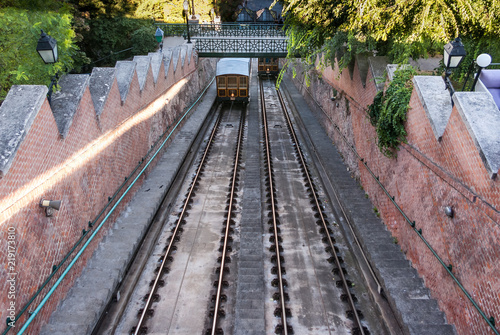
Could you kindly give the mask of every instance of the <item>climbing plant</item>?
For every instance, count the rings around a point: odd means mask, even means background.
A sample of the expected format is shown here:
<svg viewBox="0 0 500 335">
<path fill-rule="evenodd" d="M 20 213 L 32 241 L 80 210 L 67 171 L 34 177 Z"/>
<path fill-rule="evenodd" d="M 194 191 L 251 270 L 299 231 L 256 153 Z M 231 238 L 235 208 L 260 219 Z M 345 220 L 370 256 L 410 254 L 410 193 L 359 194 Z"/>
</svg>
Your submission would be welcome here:
<svg viewBox="0 0 500 335">
<path fill-rule="evenodd" d="M 409 103 L 411 95 L 413 89 L 412 78 L 416 73 L 412 67 L 405 67 L 396 71 L 392 80 L 385 92 L 381 91 L 375 96 L 374 101 L 368 108 L 368 116 L 371 123 L 375 126 L 378 139 L 378 147 L 383 154 L 388 157 L 397 157 L 396 151 L 400 143 L 406 143 L 406 132 L 404 124 L 406 120 L 406 115 L 409 108 Z"/>
</svg>

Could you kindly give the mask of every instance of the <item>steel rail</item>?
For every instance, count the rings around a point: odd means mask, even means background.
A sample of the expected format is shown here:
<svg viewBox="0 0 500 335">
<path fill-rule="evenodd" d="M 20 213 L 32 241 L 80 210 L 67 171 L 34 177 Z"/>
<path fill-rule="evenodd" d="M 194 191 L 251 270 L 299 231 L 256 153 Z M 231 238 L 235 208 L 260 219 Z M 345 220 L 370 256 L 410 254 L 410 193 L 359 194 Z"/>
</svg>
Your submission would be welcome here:
<svg viewBox="0 0 500 335">
<path fill-rule="evenodd" d="M 236 185 L 236 181 L 238 172 L 239 161 L 239 157 L 241 153 L 241 147 L 243 136 L 243 131 L 245 119 L 244 115 L 244 111 L 242 107 L 240 122 L 238 137 L 237 142 L 236 152 L 234 164 L 231 187 L 229 198 L 229 207 L 228 214 L 225 227 L 225 231 L 221 264 L 219 273 L 219 277 L 217 290 L 215 304 L 214 315 L 212 324 L 211 335 L 215 335 L 217 330 L 218 314 L 223 283 L 224 268 L 225 264 L 225 260 L 227 249 L 227 245 L 230 231 L 232 208 L 234 197 Z"/>
<path fill-rule="evenodd" d="M 286 316 L 284 287 L 282 275 L 281 262 L 279 247 L 278 230 L 276 218 L 276 211 L 274 199 L 274 187 L 272 175 L 271 155 L 268 130 L 266 107 L 265 106 L 265 98 L 263 88 L 263 82 L 259 78 L 260 88 L 260 92 L 262 111 L 262 115 L 264 126 L 264 138 L 267 162 L 266 163 L 270 186 L 271 207 L 274 233 L 274 241 L 276 248 L 276 256 L 279 285 L 281 310 L 281 317 L 283 330 L 282 335 L 288 335 L 288 329 Z"/>
<path fill-rule="evenodd" d="M 146 318 L 146 315 L 151 304 L 164 268 L 173 246 L 177 234 L 181 225 L 192 195 L 201 171 L 204 165 L 205 161 L 221 120 L 222 112 L 217 119 L 205 149 L 200 163 L 188 192 L 185 202 L 180 213 L 166 251 L 162 259 L 160 267 L 153 284 L 138 322 L 135 330 L 134 335 L 140 334 L 142 326 Z"/>
<path fill-rule="evenodd" d="M 297 150 L 301 164 L 305 172 L 308 184 L 314 199 L 313 199 L 318 210 L 323 227 L 325 230 L 329 245 L 332 251 L 344 288 L 348 297 L 349 304 L 353 310 L 353 314 L 360 331 L 360 335 L 365 335 L 359 314 L 357 310 L 345 276 L 343 272 L 339 258 L 334 246 L 333 240 L 328 232 L 328 227 L 323 212 L 322 212 L 320 203 L 315 191 L 312 180 L 303 155 L 294 129 L 281 93 L 278 89 L 277 93 L 282 110 L 289 126 L 291 136 Z"/>
</svg>

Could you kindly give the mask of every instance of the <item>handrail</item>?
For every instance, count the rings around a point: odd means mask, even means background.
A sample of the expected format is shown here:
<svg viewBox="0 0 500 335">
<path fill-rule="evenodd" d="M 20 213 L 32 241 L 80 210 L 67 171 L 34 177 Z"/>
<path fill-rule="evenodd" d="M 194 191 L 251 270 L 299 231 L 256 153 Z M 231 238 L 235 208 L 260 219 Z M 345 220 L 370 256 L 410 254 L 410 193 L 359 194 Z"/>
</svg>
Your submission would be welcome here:
<svg viewBox="0 0 500 335">
<path fill-rule="evenodd" d="M 203 96 L 215 79 L 215 76 L 213 78 L 193 104 L 189 107 L 163 141 L 154 154 L 128 187 L 101 222 L 77 254 L 46 295 L 17 334 L 20 335 L 24 333 L 24 332 L 45 304 L 85 250 L 110 216 L 135 184 L 168 141 L 175 130 L 187 115 Z M 168 128 L 159 138 L 155 143 L 155 146 L 160 140 L 162 136 L 170 129 Z M 98 217 L 103 213 L 111 201 L 108 204 L 101 212 Z M 134 171 L 135 172 L 144 160 L 142 160 L 138 165 Z M 152 150 L 154 146 L 148 151 L 148 155 Z M 5 333 L 11 328 L 9 327 L 4 333 Z M 124 182 L 119 190 L 124 186 Z M 94 220 L 94 224 L 97 220 L 97 219 Z M 81 239 L 77 242 L 80 243 Z M 29 301 L 31 303 L 33 299 Z M 24 312 L 26 308 L 22 310 Z M 119 192 L 118 190 L 115 195 Z M 71 252 L 75 249 L 73 248 Z M 63 261 L 67 259 L 66 257 Z"/>
<path fill-rule="evenodd" d="M 489 319 L 486 315 L 452 272 L 452 265 L 446 265 L 442 259 L 422 234 L 422 229 L 417 229 L 415 222 L 410 219 L 397 203 L 394 196 L 391 195 L 379 179 L 368 166 L 367 162 L 359 155 L 353 144 L 351 144 L 342 132 L 340 128 L 316 100 L 308 89 L 308 88 L 301 84 L 314 102 L 326 117 L 332 124 L 343 140 L 371 175 L 377 182 L 387 196 L 396 207 L 405 220 L 416 233 L 452 278 L 476 309 L 496 335 L 500 335 L 499 331 L 495 328 L 495 321 L 492 315 Z M 362 109 L 367 112 L 365 108 Z"/>
</svg>

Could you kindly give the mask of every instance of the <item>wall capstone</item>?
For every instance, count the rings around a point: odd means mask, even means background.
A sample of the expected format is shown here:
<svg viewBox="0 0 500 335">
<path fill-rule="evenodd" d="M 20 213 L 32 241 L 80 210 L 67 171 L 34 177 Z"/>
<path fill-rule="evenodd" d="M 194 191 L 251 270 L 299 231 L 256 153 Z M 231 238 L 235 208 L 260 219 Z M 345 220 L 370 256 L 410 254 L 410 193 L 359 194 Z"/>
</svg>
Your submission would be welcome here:
<svg viewBox="0 0 500 335">
<path fill-rule="evenodd" d="M 117 80 L 122 103 L 126 100 L 132 80 L 137 63 L 133 61 L 118 61 L 115 66 L 116 70 L 116 76 Z"/>
<path fill-rule="evenodd" d="M 414 76 L 413 80 L 414 86 L 422 104 L 430 123 L 435 136 L 438 141 L 440 141 L 443 135 L 452 111 L 451 97 L 448 90 L 445 89 L 445 84 L 443 80 L 440 76 Z"/>
<path fill-rule="evenodd" d="M 20 85 L 14 85 L 9 91 L 4 102 L 0 107 L 0 178 L 2 178 L 8 171 L 14 159 L 16 152 L 32 125 L 37 114 L 45 100 L 48 89 L 45 85 L 22 86 Z"/>
<path fill-rule="evenodd" d="M 496 178 L 500 165 L 500 124 L 499 111 L 491 95 L 487 93 L 469 92 L 456 92 L 453 97 L 457 109 L 462 118 L 477 149 L 492 179 Z"/>
<path fill-rule="evenodd" d="M 56 92 L 52 95 L 51 104 L 52 111 L 59 131 L 64 139 L 67 135 L 71 126 L 72 122 L 89 81 L 90 76 L 86 74 L 71 74 L 69 75 L 65 75 L 59 80 L 58 84 L 61 88 L 61 90 Z"/>
<path fill-rule="evenodd" d="M 97 116 L 100 116 L 102 112 L 108 96 L 114 81 L 115 80 L 116 70 L 115 68 L 102 68 L 94 67 L 90 78 L 89 87 L 95 111 Z"/>
<path fill-rule="evenodd" d="M 384 56 L 377 56 L 373 57 L 368 57 L 369 66 L 372 74 L 372 76 L 375 80 L 375 84 L 378 92 L 384 89 L 385 85 L 385 72 L 388 62 L 388 58 Z"/>
</svg>

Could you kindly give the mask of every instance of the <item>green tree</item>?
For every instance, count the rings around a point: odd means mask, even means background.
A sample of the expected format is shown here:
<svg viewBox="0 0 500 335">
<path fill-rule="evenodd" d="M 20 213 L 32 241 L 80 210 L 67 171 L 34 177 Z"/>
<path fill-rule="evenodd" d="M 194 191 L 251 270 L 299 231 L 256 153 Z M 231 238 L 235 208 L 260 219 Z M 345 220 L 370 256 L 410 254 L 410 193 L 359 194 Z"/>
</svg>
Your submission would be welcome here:
<svg viewBox="0 0 500 335">
<path fill-rule="evenodd" d="M 335 56 L 340 56 L 342 67 L 346 67 L 356 53 L 375 50 L 381 55 L 388 55 L 393 62 L 403 63 L 410 57 L 416 58 L 434 53 L 441 53 L 443 45 L 460 34 L 465 42 L 472 41 L 475 46 L 481 41 L 498 39 L 498 33 L 500 26 L 500 2 L 490 0 L 420 0 L 416 1 L 400 0 L 285 0 L 286 23 L 290 26 L 290 55 L 298 53 L 312 60 L 319 52 L 326 52 L 326 62 L 333 62 Z M 499 55 L 499 50 L 495 50 L 496 55 Z"/>
<path fill-rule="evenodd" d="M 78 54 L 78 49 L 74 41 L 75 34 L 71 26 L 72 16 L 68 14 L 53 12 L 29 11 L 25 9 L 13 8 L 2 8 L 0 12 L 0 50 L 0 94 L 0 100 L 4 99 L 11 86 L 15 84 L 41 84 L 50 85 L 51 77 L 58 73 L 63 73 L 73 69 L 74 59 Z M 36 51 L 37 42 L 42 30 L 57 40 L 59 61 L 51 65 L 46 65 Z"/>
</svg>

